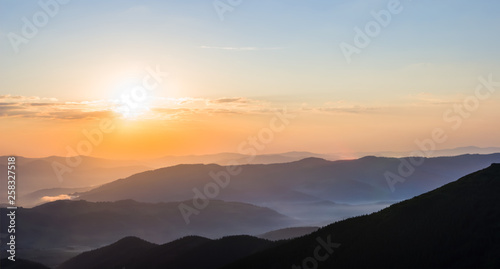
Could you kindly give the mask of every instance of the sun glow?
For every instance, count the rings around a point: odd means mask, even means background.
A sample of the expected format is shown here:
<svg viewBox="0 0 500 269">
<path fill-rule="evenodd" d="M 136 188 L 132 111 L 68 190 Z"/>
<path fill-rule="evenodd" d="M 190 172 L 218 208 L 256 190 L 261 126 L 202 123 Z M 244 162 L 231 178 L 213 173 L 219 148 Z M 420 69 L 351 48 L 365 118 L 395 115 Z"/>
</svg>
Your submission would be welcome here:
<svg viewBox="0 0 500 269">
<path fill-rule="evenodd" d="M 123 118 L 133 120 L 133 119 L 137 119 L 143 116 L 151 111 L 148 104 L 144 103 L 136 103 L 130 102 L 122 103 L 124 102 L 119 102 L 115 108 L 114 111 L 121 115 Z"/>
<path fill-rule="evenodd" d="M 151 112 L 151 109 L 153 98 L 151 91 L 147 90 L 138 82 L 136 78 L 129 78 L 122 81 L 113 91 L 115 96 L 112 100 L 113 110 L 115 112 L 125 119 L 134 120 L 143 117 L 147 114 Z"/>
</svg>

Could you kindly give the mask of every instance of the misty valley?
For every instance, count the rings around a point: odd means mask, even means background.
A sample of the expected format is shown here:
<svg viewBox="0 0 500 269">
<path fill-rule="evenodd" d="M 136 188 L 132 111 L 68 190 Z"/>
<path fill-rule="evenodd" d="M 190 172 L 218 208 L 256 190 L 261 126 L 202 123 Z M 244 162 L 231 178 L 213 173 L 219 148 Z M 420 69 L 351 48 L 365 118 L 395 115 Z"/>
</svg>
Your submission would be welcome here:
<svg viewBox="0 0 500 269">
<path fill-rule="evenodd" d="M 298 156 L 296 161 L 275 163 L 226 166 L 208 162 L 204 164 L 181 164 L 154 169 L 131 166 L 132 161 L 116 161 L 83 157 L 84 168 L 69 175 L 61 186 L 50 169 L 54 157 L 35 159 L 17 157 L 19 171 L 30 170 L 19 183 L 20 197 L 17 202 L 16 244 L 15 257 L 27 268 L 152 268 L 297 268 L 448 267 L 464 264 L 480 267 L 498 265 L 497 252 L 500 235 L 497 227 L 500 205 L 496 195 L 500 182 L 500 167 L 491 163 L 500 163 L 500 154 L 471 154 L 446 157 L 421 158 L 421 165 L 411 173 L 398 173 L 411 159 L 367 156 L 358 159 L 329 161 L 323 158 Z M 1 218 L 2 241 L 9 239 L 9 218 Z M 406 179 L 395 184 L 386 176 L 388 171 Z M 2 266 L 10 267 L 6 254 L 8 249 L 2 249 Z M 9 214 L 8 204 L 1 208 L 2 216 Z M 90 185 L 82 184 L 85 177 L 93 178 Z M 112 180 L 96 173 L 117 178 Z M 440 249 L 440 258 L 434 255 Z M 390 253 L 392 259 L 383 258 Z"/>
</svg>

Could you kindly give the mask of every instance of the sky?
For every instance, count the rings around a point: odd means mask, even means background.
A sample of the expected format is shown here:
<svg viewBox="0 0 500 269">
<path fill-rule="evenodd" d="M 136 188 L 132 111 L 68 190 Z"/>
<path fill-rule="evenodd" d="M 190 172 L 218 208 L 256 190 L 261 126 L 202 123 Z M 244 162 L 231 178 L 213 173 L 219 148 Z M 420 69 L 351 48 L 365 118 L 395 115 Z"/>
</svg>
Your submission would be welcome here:
<svg viewBox="0 0 500 269">
<path fill-rule="evenodd" d="M 260 154 L 293 151 L 308 151 L 320 153 L 345 153 L 377 151 L 410 151 L 419 148 L 417 141 L 435 140 L 435 148 L 450 148 L 473 145 L 483 147 L 499 146 L 500 94 L 500 35 L 499 1 L 408 1 L 238 0 L 143 1 L 121 0 L 50 0 L 32 1 L 0 0 L 0 154 L 34 157 L 79 154 L 110 158 L 149 158 L 167 155 L 204 154 L 222 152 L 255 152 Z M 447 139 L 433 139 L 435 129 L 441 130 Z M 112 130 L 106 133 L 99 126 L 107 122 Z M 88 142 L 93 142 L 90 150 L 82 150 Z M 283 120 L 283 110 L 290 115 Z"/>
</svg>

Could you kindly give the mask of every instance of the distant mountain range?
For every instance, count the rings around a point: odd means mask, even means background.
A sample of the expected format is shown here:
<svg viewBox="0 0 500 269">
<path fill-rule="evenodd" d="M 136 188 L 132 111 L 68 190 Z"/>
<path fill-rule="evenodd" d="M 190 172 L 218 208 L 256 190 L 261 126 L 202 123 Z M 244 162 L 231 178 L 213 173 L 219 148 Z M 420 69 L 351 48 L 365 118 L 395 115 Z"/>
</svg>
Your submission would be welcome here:
<svg viewBox="0 0 500 269">
<path fill-rule="evenodd" d="M 236 167 L 242 171 L 231 177 L 226 187 L 219 187 L 217 196 L 208 198 L 211 204 L 191 218 L 192 223 L 186 225 L 179 210 L 181 204 L 192 206 L 195 189 L 203 192 L 207 184 L 215 185 L 214 176 L 228 171 L 229 167 L 213 164 L 184 164 L 152 170 L 145 166 L 136 166 L 131 162 L 104 160 L 84 157 L 82 164 L 66 175 L 74 180 L 63 181 L 65 187 L 56 187 L 61 184 L 54 178 L 51 161 L 65 161 L 59 157 L 49 157 L 44 160 L 18 157 L 18 205 L 33 205 L 50 202 L 31 208 L 18 208 L 23 221 L 19 223 L 18 231 L 23 235 L 19 237 L 17 244 L 30 247 L 19 250 L 20 257 L 35 260 L 53 266 L 83 250 L 103 246 L 127 236 L 136 236 L 155 243 L 163 243 L 188 235 L 195 235 L 211 238 L 217 238 L 228 235 L 249 234 L 272 240 L 278 240 L 301 236 L 311 231 L 287 227 L 321 226 L 351 217 L 378 211 L 395 202 L 410 198 L 439 187 L 467 174 L 500 161 L 500 153 L 484 155 L 468 155 L 419 159 L 423 165 L 415 166 L 411 174 L 395 184 L 392 192 L 385 176 L 387 172 L 398 174 L 404 163 L 410 163 L 416 159 L 405 158 L 367 157 L 351 160 L 330 161 L 315 157 L 285 163 L 265 164 L 247 164 Z M 97 187 L 77 187 L 89 183 L 110 182 Z M 73 200 L 49 202 L 54 199 L 60 199 L 62 195 L 70 196 Z M 5 235 L 6 219 L 2 218 L 2 239 Z M 303 153 L 289 153 L 290 158 L 301 157 Z M 0 165 L 0 170 L 6 170 L 5 165 Z"/>
<path fill-rule="evenodd" d="M 261 234 L 270 230 L 294 226 L 298 222 L 270 209 L 242 203 L 211 200 L 210 205 L 187 225 L 179 211 L 177 203 L 141 203 L 131 200 L 126 200 L 114 202 L 102 202 L 72 201 L 63 200 L 49 203 L 29 209 L 19 208 L 16 213 L 23 218 L 19 221 L 17 231 L 21 235 L 16 243 L 34 248 L 51 248 L 73 246 L 82 246 L 97 247 L 117 240 L 125 236 L 137 236 L 152 242 L 167 242 L 185 236 L 193 234 L 213 238 L 237 234 Z M 1 233 L 6 235 L 7 219 L 2 217 Z M 1 208 L 1 214 L 6 214 L 6 210 Z"/>
<path fill-rule="evenodd" d="M 27 158 L 20 156 L 16 158 L 16 168 L 19 180 L 17 184 L 18 190 L 17 205 L 27 207 L 32 207 L 62 196 L 73 196 L 75 193 L 93 188 L 103 184 L 141 172 L 163 167 L 184 164 L 206 164 L 215 163 L 223 165 L 233 162 L 241 164 L 256 163 L 266 164 L 273 163 L 281 163 L 294 161 L 309 157 L 327 157 L 326 155 L 304 152 L 288 152 L 290 153 L 250 156 L 233 153 L 225 153 L 204 155 L 170 156 L 147 160 L 114 160 L 84 156 L 68 158 L 56 156 L 41 158 Z M 7 156 L 0 156 L 0 174 L 7 174 Z M 6 193 L 0 192 L 0 201 L 7 201 Z M 0 184 L 6 185 L 7 177 L 0 177 Z M 79 164 L 73 166 L 74 162 Z M 46 196 L 46 199 L 41 199 Z"/>
<path fill-rule="evenodd" d="M 39 190 L 23 195 L 21 199 L 22 201 L 21 205 L 29 207 L 39 205 L 45 203 L 63 199 L 65 198 L 70 199 L 67 197 L 77 197 L 79 193 L 88 191 L 94 188 L 92 187 L 84 187 L 80 188 L 57 188 L 43 189 Z"/>
<path fill-rule="evenodd" d="M 431 152 L 426 152 L 427 156 L 417 149 L 414 151 L 400 151 L 402 152 L 394 151 L 366 152 L 358 152 L 353 154 L 353 156 L 358 157 L 370 156 L 387 157 L 405 157 L 416 156 L 439 157 L 448 157 L 469 154 L 487 154 L 500 153 L 500 147 L 481 147 L 470 146 L 466 147 L 460 147 L 448 149 L 435 150 Z M 342 156 L 341 154 L 336 156 Z"/>
<path fill-rule="evenodd" d="M 160 246 L 145 242 L 140 239 L 127 237 L 109 246 L 81 254 L 62 264 L 58 269 L 101 268 L 139 268 L 143 269 L 154 268 L 208 268 L 244 269 L 249 268 L 495 268 L 500 267 L 500 200 L 498 196 L 500 189 L 500 164 L 494 164 L 487 168 L 471 174 L 437 189 L 391 206 L 379 212 L 368 215 L 356 217 L 334 223 L 302 237 L 290 240 L 272 242 L 247 236 L 236 236 L 213 240 L 200 237 L 186 237 Z"/>
<path fill-rule="evenodd" d="M 302 225 L 324 225 L 333 221 L 353 216 L 377 211 L 388 205 L 379 201 L 400 201 L 434 189 L 452 181 L 457 178 L 482 168 L 494 162 L 500 162 L 500 154 L 466 155 L 451 157 L 425 158 L 422 165 L 415 167 L 413 172 L 405 180 L 394 185 L 394 192 L 392 192 L 386 177 L 387 172 L 397 174 L 403 162 L 410 163 L 414 161 L 407 158 L 366 157 L 354 160 L 332 161 L 316 158 L 309 158 L 289 163 L 261 165 L 243 165 L 239 174 L 230 177 L 229 183 L 224 188 L 220 187 L 216 199 L 242 202 L 271 208 L 283 214 L 303 221 Z M 159 202 L 188 201 L 195 196 L 193 189 L 197 189 L 202 193 L 206 184 L 215 184 L 214 176 L 222 179 L 221 175 L 229 168 L 214 164 L 205 165 L 199 164 L 180 165 L 144 172 L 106 184 L 102 186 L 80 194 L 79 199 L 90 201 L 114 201 L 126 199 L 132 199 L 143 202 Z"/>
<path fill-rule="evenodd" d="M 73 196 L 73 189 L 84 189 L 94 188 L 100 185 L 144 171 L 182 164 L 216 164 L 224 166 L 232 163 L 243 164 L 271 164 L 295 162 L 302 159 L 314 157 L 332 161 L 336 160 L 355 159 L 367 156 L 390 157 L 401 157 L 414 156 L 415 152 L 361 152 L 322 154 L 308 152 L 295 151 L 276 154 L 266 154 L 251 156 L 235 153 L 224 153 L 200 155 L 170 156 L 145 160 L 114 160 L 82 156 L 68 158 L 56 156 L 41 158 L 26 158 L 21 156 L 17 157 L 17 169 L 22 180 L 18 181 L 18 205 L 30 207 L 64 196 Z M 456 156 L 466 154 L 483 154 L 500 153 L 500 148 L 492 147 L 487 148 L 471 147 L 462 147 L 453 149 L 439 150 L 433 151 L 431 157 L 446 156 Z M 0 173 L 6 173 L 6 156 L 0 156 Z M 52 194 L 44 199 L 32 194 L 42 190 L 47 190 Z M 6 201 L 6 195 L 2 192 L 0 196 L 1 201 Z M 0 184 L 5 184 L 6 177 L 0 178 Z M 56 163 L 56 170 L 53 168 Z M 58 176 L 57 168 L 60 172 Z"/>
<path fill-rule="evenodd" d="M 227 165 L 231 163 L 244 164 L 263 164 L 282 163 L 291 162 L 306 158 L 313 157 L 329 159 L 334 156 L 326 154 L 320 154 L 309 152 L 292 151 L 294 152 L 289 152 L 274 154 L 264 154 L 252 156 L 236 153 L 223 153 L 200 155 L 173 156 L 169 156 L 143 161 L 143 163 L 156 168 L 171 166 L 182 164 L 212 164 Z"/>
<path fill-rule="evenodd" d="M 57 269 L 91 269 L 114 268 L 142 269 L 145 268 L 174 268 L 178 269 L 197 268 L 216 268 L 235 261 L 241 258 L 278 244 L 270 241 L 249 236 L 231 236 L 222 238 L 217 240 L 213 240 L 197 236 L 188 236 L 163 245 L 157 245 L 146 242 L 138 238 L 128 237 L 121 240 L 109 246 L 84 253 L 61 264 Z"/>
<path fill-rule="evenodd" d="M 239 164 L 267 164 L 291 162 L 310 157 L 320 158 L 328 160 L 334 160 L 355 159 L 367 156 L 388 157 L 408 157 L 412 156 L 435 157 L 447 157 L 468 154 L 485 154 L 500 153 L 500 147 L 481 147 L 470 146 L 466 147 L 460 147 L 449 149 L 445 149 L 435 150 L 431 152 L 421 152 L 417 149 L 413 151 L 386 151 L 364 152 L 338 152 L 322 154 L 304 151 L 295 151 L 272 154 L 264 154 L 252 156 L 236 153 L 223 153 L 200 155 L 168 156 L 152 159 L 140 163 L 156 168 L 181 164 L 208 164 L 213 163 L 221 165 L 226 165 L 231 162 L 235 162 Z"/>
<path fill-rule="evenodd" d="M 60 157 L 32 158 L 16 157 L 16 177 L 17 197 L 16 201 L 18 206 L 26 206 L 30 207 L 47 201 L 40 200 L 44 196 L 35 198 L 34 192 L 46 189 L 59 190 L 50 192 L 51 196 L 55 196 L 72 194 L 75 190 L 67 190 L 69 189 L 80 188 L 80 190 L 96 187 L 102 184 L 140 172 L 150 169 L 150 167 L 129 163 L 123 163 L 120 161 L 116 161 L 86 157 L 82 157 L 81 163 L 75 167 L 67 166 L 71 171 L 63 173 L 61 178 L 58 177 L 52 166 L 54 161 L 63 165 L 67 165 L 66 158 Z M 7 174 L 7 157 L 0 157 L 0 174 Z M 7 197 L 6 192 L 0 192 L 0 201 L 6 201 Z M 0 177 L 0 185 L 6 186 L 7 177 Z"/>
<path fill-rule="evenodd" d="M 317 268 L 500 268 L 500 200 L 498 196 L 500 189 L 500 164 L 494 164 L 487 168 L 471 174 L 437 189 L 406 201 L 395 204 L 379 212 L 365 216 L 361 216 L 334 223 L 311 234 L 247 257 L 224 268 L 290 268 L 294 266 L 301 266 L 313 260 L 316 248 L 322 248 L 321 256 L 328 254 L 326 259 L 321 261 L 316 258 Z M 341 244 L 336 248 L 329 246 L 331 252 L 318 242 L 320 240 L 333 242 Z"/>
</svg>

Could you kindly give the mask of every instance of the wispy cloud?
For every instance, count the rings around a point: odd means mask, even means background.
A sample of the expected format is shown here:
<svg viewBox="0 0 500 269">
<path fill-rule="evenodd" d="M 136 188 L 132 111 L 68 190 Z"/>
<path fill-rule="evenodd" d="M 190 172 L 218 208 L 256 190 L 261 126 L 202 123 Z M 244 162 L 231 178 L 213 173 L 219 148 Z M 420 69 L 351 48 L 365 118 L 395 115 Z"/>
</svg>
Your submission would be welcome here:
<svg viewBox="0 0 500 269">
<path fill-rule="evenodd" d="M 129 7 L 129 8 L 125 10 L 120 14 L 119 15 L 123 17 L 128 16 L 126 17 L 135 16 L 141 16 L 148 15 L 151 11 L 151 10 L 148 6 L 142 5 L 134 5 L 136 6 Z"/>
<path fill-rule="evenodd" d="M 237 98 L 221 98 L 209 101 L 211 102 L 209 103 L 218 104 L 237 103 L 240 104 L 247 104 L 251 102 L 249 99 L 240 97 L 235 97 Z"/>
<path fill-rule="evenodd" d="M 412 102 L 417 102 L 417 105 L 427 104 L 434 105 L 448 105 L 456 103 L 463 99 L 463 96 L 459 94 L 449 95 L 450 96 L 438 95 L 434 94 L 425 92 L 421 92 L 421 93 L 409 95 L 408 94 L 407 99 L 414 101 Z"/>
<path fill-rule="evenodd" d="M 249 114 L 268 113 L 273 104 L 263 100 L 252 99 L 244 97 L 224 97 L 222 98 L 213 99 L 205 98 L 165 98 L 155 103 L 155 107 L 151 109 L 156 113 L 155 118 L 172 119 L 178 119 L 187 117 L 193 115 L 198 115 L 233 114 Z"/>
<path fill-rule="evenodd" d="M 47 98 L 5 95 L 0 96 L 0 118 L 12 117 L 27 118 L 71 120 L 95 119 L 120 117 L 120 114 L 116 112 L 116 108 L 124 105 L 118 100 L 104 100 L 73 102 L 59 102 L 54 98 Z M 187 97 L 183 98 L 169 98 L 159 97 L 147 105 L 147 113 L 141 114 L 141 118 L 146 119 L 180 119 L 195 115 L 232 114 L 244 114 L 267 113 L 273 105 L 263 100 L 259 100 L 242 97 L 225 97 L 216 99 Z"/>
<path fill-rule="evenodd" d="M 323 113 L 346 113 L 353 114 L 372 113 L 377 111 L 381 111 L 384 107 L 380 106 L 369 106 L 341 101 L 337 101 L 335 102 L 327 102 L 323 105 L 318 107 L 310 107 L 306 105 L 302 106 L 302 111 L 309 111 Z"/>
<path fill-rule="evenodd" d="M 205 49 L 227 50 L 230 51 L 253 51 L 272 50 L 281 50 L 285 48 L 281 47 L 230 47 L 210 46 L 200 46 L 200 48 Z"/>
<path fill-rule="evenodd" d="M 373 107 L 358 106 L 355 106 L 351 107 L 325 107 L 317 108 L 317 110 L 322 112 L 337 113 L 348 113 L 355 114 L 368 113 L 372 113 L 375 111 L 379 111 L 380 109 L 381 108 Z"/>
<path fill-rule="evenodd" d="M 12 95 L 8 94 L 6 95 L 0 95 L 0 102 L 6 102 L 4 103 L 13 102 L 54 102 L 59 101 L 55 98 L 44 98 L 36 96 L 28 96 Z"/>
<path fill-rule="evenodd" d="M 82 102 L 60 102 L 55 98 L 44 98 L 36 96 L 2 95 L 0 97 L 0 117 L 14 117 L 29 118 L 52 119 L 72 120 L 77 119 L 85 119 L 109 117 L 113 115 L 108 105 L 103 100 L 90 102 L 86 101 Z"/>
</svg>

